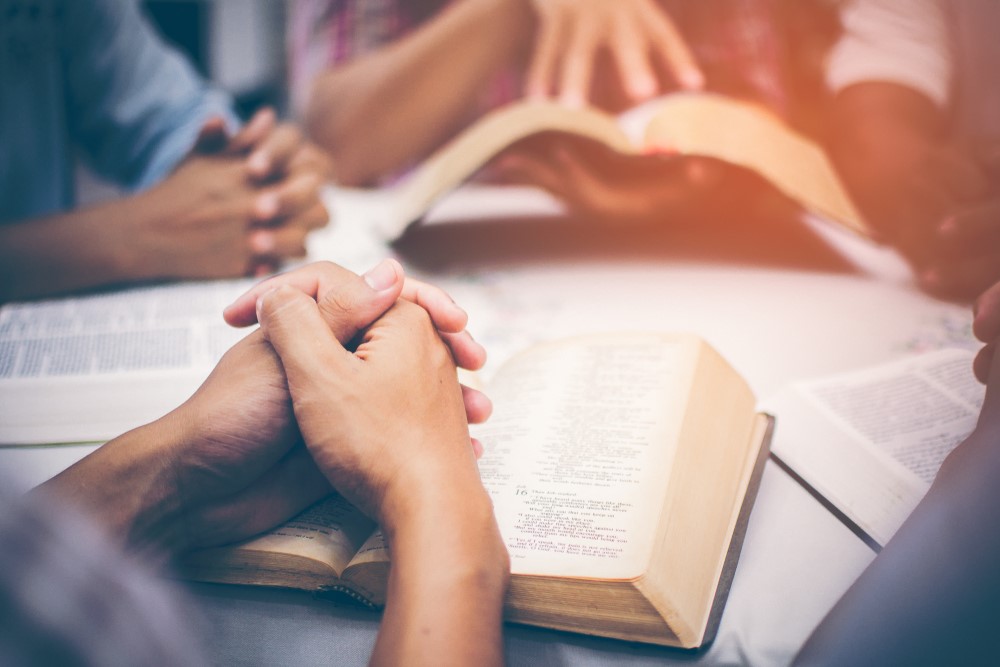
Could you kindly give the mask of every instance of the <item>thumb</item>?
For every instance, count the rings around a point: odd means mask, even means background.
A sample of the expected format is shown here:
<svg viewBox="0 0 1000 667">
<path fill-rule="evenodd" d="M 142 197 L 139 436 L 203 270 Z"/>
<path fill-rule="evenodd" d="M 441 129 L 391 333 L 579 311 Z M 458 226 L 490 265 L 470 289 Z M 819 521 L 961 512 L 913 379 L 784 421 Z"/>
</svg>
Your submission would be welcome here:
<svg viewBox="0 0 1000 667">
<path fill-rule="evenodd" d="M 225 321 L 234 326 L 246 326 L 258 321 L 255 308 L 261 296 L 281 286 L 296 288 L 320 304 L 320 311 L 340 342 L 346 343 L 362 329 L 368 326 L 391 307 L 400 296 L 404 287 L 404 271 L 395 260 L 386 260 L 360 277 L 346 269 L 330 262 L 317 262 L 263 281 L 236 299 L 224 312 Z"/>
<path fill-rule="evenodd" d="M 323 376 L 328 369 L 346 366 L 352 357 L 339 343 L 322 317 L 315 301 L 299 290 L 289 286 L 280 286 L 261 296 L 257 302 L 257 316 L 265 339 L 269 341 L 281 361 L 290 387 L 310 386 L 313 373 Z"/>
<path fill-rule="evenodd" d="M 268 106 L 255 113 L 249 121 L 234 136 L 228 146 L 229 152 L 237 154 L 242 154 L 250 151 L 267 137 L 275 128 L 277 124 L 277 116 L 273 109 Z"/>
<path fill-rule="evenodd" d="M 691 186 L 705 190 L 709 190 L 720 184 L 725 173 L 721 164 L 718 164 L 707 158 L 694 157 L 684 159 L 683 173 L 688 182 Z"/>
<path fill-rule="evenodd" d="M 221 152 L 226 146 L 229 140 L 228 133 L 224 119 L 219 116 L 212 116 L 203 123 L 195 142 L 192 152 L 199 153 L 214 153 Z"/>
<path fill-rule="evenodd" d="M 391 308 L 401 294 L 404 286 L 404 272 L 399 263 L 391 259 L 386 259 L 359 278 L 351 275 L 349 279 L 316 294 L 320 314 L 333 334 L 342 344 L 346 344 L 360 331 L 366 328 Z"/>
</svg>

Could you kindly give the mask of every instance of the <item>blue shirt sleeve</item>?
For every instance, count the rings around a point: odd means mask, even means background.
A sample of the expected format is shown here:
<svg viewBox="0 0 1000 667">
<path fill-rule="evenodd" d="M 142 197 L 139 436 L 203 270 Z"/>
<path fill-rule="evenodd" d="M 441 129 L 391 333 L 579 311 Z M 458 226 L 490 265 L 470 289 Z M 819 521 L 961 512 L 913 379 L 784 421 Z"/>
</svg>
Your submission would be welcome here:
<svg viewBox="0 0 1000 667">
<path fill-rule="evenodd" d="M 231 130 L 239 126 L 229 98 L 208 84 L 182 55 L 164 43 L 131 0 L 74 0 L 63 3 L 62 67 L 65 73 L 67 114 L 70 133 L 95 170 L 103 176 L 134 190 L 147 188 L 166 177 L 191 149 L 203 123 L 212 116 L 224 117 Z"/>
</svg>

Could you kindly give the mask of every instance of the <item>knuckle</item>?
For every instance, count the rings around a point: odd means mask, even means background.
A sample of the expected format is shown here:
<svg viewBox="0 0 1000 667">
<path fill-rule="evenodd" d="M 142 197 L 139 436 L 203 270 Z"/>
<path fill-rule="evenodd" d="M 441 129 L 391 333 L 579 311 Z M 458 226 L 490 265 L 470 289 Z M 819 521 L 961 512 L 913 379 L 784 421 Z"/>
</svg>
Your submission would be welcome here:
<svg viewBox="0 0 1000 667">
<path fill-rule="evenodd" d="M 348 270 L 333 262 L 324 260 L 316 262 L 311 264 L 305 269 L 316 275 L 321 282 L 330 285 L 338 285 L 353 277 L 358 277 Z"/>
<path fill-rule="evenodd" d="M 281 285 L 267 292 L 259 298 L 259 313 L 266 318 L 280 317 L 287 314 L 288 310 L 301 307 L 302 301 L 308 297 L 300 291 L 288 285 Z"/>
<path fill-rule="evenodd" d="M 433 330 L 433 328 L 430 317 L 426 310 L 422 307 L 409 301 L 401 300 L 396 303 L 393 308 L 399 318 L 410 326 L 416 329 L 425 328 L 429 330 Z"/>
<path fill-rule="evenodd" d="M 345 289 L 338 289 L 331 291 L 323 296 L 319 303 L 320 310 L 328 319 L 333 318 L 340 318 L 347 314 L 357 311 L 360 303 L 357 293 L 353 290 Z"/>
</svg>

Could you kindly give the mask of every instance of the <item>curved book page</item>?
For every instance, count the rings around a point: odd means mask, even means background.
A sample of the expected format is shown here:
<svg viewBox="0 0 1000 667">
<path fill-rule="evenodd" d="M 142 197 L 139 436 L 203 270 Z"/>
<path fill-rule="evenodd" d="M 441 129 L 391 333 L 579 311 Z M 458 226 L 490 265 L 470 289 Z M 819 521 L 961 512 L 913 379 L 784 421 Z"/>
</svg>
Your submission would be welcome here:
<svg viewBox="0 0 1000 667">
<path fill-rule="evenodd" d="M 621 153 L 632 154 L 660 149 L 714 158 L 755 171 L 808 210 L 840 224 L 861 236 L 872 237 L 871 231 L 851 201 L 822 147 L 787 127 L 780 119 L 756 104 L 707 93 L 681 93 L 654 100 L 617 117 L 595 109 L 570 109 L 551 102 L 517 102 L 492 112 L 435 153 L 392 191 L 389 205 L 378 220 L 379 231 L 386 239 L 398 238 L 409 224 L 423 216 L 437 200 L 472 176 L 483 165 L 506 148 L 527 137 L 549 131 L 565 132 L 597 141 Z"/>
<path fill-rule="evenodd" d="M 646 147 L 664 147 L 689 155 L 702 155 L 747 168 L 761 175 L 782 192 L 820 217 L 840 223 L 852 231 L 866 237 L 871 237 L 872 233 L 848 195 L 826 154 L 820 146 L 786 126 L 780 119 L 760 106 L 715 95 L 686 94 L 673 96 L 666 100 L 647 126 L 645 140 Z"/>
</svg>

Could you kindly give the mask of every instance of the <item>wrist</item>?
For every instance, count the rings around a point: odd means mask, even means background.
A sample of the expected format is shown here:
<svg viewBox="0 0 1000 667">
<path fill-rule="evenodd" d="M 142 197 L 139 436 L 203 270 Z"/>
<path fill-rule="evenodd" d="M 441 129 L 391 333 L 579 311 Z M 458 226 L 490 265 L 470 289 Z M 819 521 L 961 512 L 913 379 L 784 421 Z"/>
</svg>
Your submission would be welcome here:
<svg viewBox="0 0 1000 667">
<path fill-rule="evenodd" d="M 506 549 L 498 529 L 491 500 L 480 480 L 474 463 L 470 463 L 470 472 L 443 471 L 415 476 L 405 484 L 397 484 L 387 496 L 382 506 L 380 522 L 394 555 L 394 562 L 434 563 L 437 569 L 453 579 L 470 579 L 491 581 L 504 589 L 509 573 L 509 562 Z M 425 572 L 427 566 L 415 566 Z"/>
<path fill-rule="evenodd" d="M 129 551 L 150 552 L 169 556 L 183 547 L 182 504 L 176 490 L 174 467 L 169 456 L 164 456 L 169 435 L 161 420 L 135 429 L 109 442 L 64 472 L 40 486 L 35 492 L 55 496 L 61 501 L 81 509 L 89 514 L 106 529 L 111 538 Z"/>
<path fill-rule="evenodd" d="M 450 461 L 441 466 L 425 460 L 421 465 L 408 467 L 404 474 L 395 474 L 386 488 L 382 501 L 379 506 L 377 519 L 387 534 L 416 525 L 439 522 L 492 519 L 492 504 L 481 482 L 470 447 L 467 461 Z M 454 447 L 459 451 L 460 444 Z"/>
<path fill-rule="evenodd" d="M 160 279 L 168 275 L 162 264 L 163 245 L 157 241 L 155 230 L 159 227 L 163 218 L 171 214 L 169 209 L 170 193 L 165 191 L 165 183 L 161 183 L 146 191 L 124 200 L 111 213 L 106 221 L 114 232 L 106 235 L 106 248 L 109 265 L 120 281 L 139 281 Z"/>
</svg>

